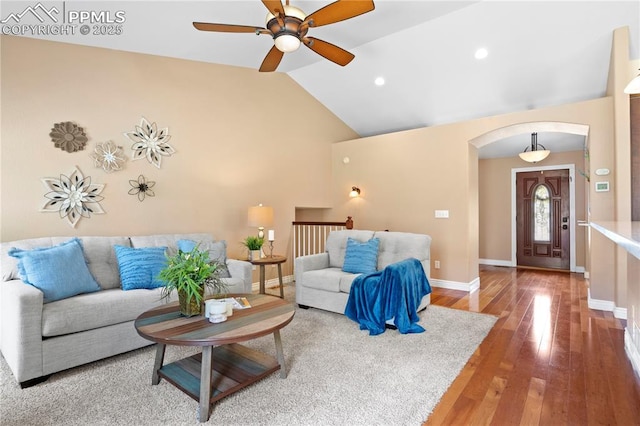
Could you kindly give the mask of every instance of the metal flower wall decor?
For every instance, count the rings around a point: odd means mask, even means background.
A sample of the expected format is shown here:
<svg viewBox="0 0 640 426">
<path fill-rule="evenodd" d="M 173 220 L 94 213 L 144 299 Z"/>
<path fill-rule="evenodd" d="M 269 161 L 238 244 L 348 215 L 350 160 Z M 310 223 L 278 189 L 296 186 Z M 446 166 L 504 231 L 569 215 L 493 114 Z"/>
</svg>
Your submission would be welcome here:
<svg viewBox="0 0 640 426">
<path fill-rule="evenodd" d="M 94 165 L 97 167 L 101 167 L 105 172 L 109 173 L 121 170 L 123 165 L 126 160 L 122 147 L 118 146 L 112 141 L 101 143 L 97 143 L 94 153 L 89 156 L 94 160 Z"/>
<path fill-rule="evenodd" d="M 137 180 L 129 180 L 129 182 L 132 187 L 127 194 L 132 195 L 137 195 L 140 202 L 144 201 L 146 195 L 147 196 L 152 197 L 156 195 L 152 189 L 155 185 L 156 181 L 147 181 L 143 175 L 140 175 Z"/>
<path fill-rule="evenodd" d="M 104 189 L 105 184 L 92 184 L 90 176 L 84 177 L 80 170 L 76 167 L 69 176 L 61 174 L 59 179 L 51 178 L 45 178 L 41 179 L 46 188 L 50 191 L 45 194 L 46 201 L 41 209 L 44 212 L 58 212 L 61 218 L 67 220 L 70 226 L 75 228 L 78 221 L 83 217 L 90 218 L 91 214 L 105 214 L 99 202 L 105 198 L 99 195 Z"/>
<path fill-rule="evenodd" d="M 55 147 L 59 148 L 70 153 L 77 152 L 75 151 L 83 150 L 88 140 L 83 128 L 78 126 L 72 122 L 63 122 L 59 123 L 55 123 L 49 135 L 51 137 Z"/>
<path fill-rule="evenodd" d="M 131 132 L 125 132 L 124 135 L 133 142 L 131 149 L 134 151 L 133 156 L 133 160 L 138 160 L 142 158 L 147 158 L 148 162 L 160 169 L 163 156 L 170 156 L 175 152 L 174 148 L 168 143 L 171 137 L 168 133 L 168 127 L 158 129 L 156 123 L 150 123 L 142 116 L 139 126 L 135 126 L 135 130 Z"/>
</svg>

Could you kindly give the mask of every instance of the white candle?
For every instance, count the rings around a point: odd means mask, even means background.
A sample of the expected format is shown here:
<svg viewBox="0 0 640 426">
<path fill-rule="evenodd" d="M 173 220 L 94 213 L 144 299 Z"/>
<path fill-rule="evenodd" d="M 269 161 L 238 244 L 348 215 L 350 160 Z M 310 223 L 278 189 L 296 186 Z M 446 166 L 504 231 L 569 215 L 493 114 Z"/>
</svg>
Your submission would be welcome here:
<svg viewBox="0 0 640 426">
<path fill-rule="evenodd" d="M 274 241 L 275 239 L 274 234 L 274 230 L 269 230 L 268 233 L 268 241 Z"/>
</svg>

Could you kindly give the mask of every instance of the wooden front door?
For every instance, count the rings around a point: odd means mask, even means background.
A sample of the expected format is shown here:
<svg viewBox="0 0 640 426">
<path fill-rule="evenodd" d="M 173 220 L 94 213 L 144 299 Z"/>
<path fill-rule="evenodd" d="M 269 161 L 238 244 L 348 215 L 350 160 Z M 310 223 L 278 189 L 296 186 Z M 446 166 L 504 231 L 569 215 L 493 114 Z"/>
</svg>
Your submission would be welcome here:
<svg viewBox="0 0 640 426">
<path fill-rule="evenodd" d="M 570 234 L 569 181 L 569 169 L 516 173 L 517 222 L 517 266 L 526 266 L 570 270 Z"/>
</svg>

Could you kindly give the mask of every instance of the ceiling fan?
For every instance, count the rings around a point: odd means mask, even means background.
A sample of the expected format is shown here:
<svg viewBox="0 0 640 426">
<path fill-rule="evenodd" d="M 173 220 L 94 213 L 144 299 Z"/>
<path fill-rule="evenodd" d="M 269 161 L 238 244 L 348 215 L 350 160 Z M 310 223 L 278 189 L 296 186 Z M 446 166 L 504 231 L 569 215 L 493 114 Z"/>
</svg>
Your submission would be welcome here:
<svg viewBox="0 0 640 426">
<path fill-rule="evenodd" d="M 298 8 L 290 5 L 288 0 L 284 6 L 280 0 L 261 0 L 269 12 L 266 18 L 266 28 L 240 25 L 197 22 L 192 22 L 195 28 L 202 31 L 241 33 L 267 34 L 272 36 L 274 40 L 274 45 L 264 59 L 260 67 L 259 72 L 272 72 L 277 68 L 284 54 L 295 51 L 302 44 L 327 59 L 343 67 L 355 57 L 352 53 L 330 43 L 307 35 L 309 28 L 322 26 L 349 19 L 368 12 L 374 10 L 375 6 L 372 0 L 338 0 L 308 15 Z"/>
</svg>

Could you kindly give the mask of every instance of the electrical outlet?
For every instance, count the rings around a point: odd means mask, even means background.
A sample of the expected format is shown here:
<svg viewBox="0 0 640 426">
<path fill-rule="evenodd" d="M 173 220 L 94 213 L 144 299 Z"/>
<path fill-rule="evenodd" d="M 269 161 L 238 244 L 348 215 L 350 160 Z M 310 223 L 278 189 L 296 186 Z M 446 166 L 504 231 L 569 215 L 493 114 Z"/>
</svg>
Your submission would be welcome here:
<svg viewBox="0 0 640 426">
<path fill-rule="evenodd" d="M 256 266 L 252 266 L 252 271 L 254 271 L 258 268 Z"/>
<path fill-rule="evenodd" d="M 435 260 L 434 263 L 434 268 L 436 269 L 440 269 L 440 262 L 439 260 Z"/>
</svg>

